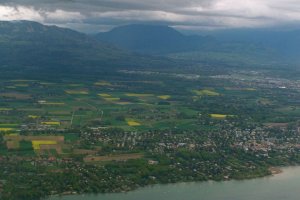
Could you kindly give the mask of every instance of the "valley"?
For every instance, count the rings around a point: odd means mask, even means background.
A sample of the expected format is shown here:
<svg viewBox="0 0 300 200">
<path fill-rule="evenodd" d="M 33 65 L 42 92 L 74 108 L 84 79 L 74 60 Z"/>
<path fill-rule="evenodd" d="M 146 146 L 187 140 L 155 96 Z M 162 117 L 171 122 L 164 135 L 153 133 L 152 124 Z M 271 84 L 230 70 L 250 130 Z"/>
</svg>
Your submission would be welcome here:
<svg viewBox="0 0 300 200">
<path fill-rule="evenodd" d="M 151 185 L 187 182 L 222 181 L 250 179 L 268 176 L 274 173 L 274 168 L 300 164 L 300 87 L 298 62 L 281 52 L 277 45 L 258 41 L 251 43 L 248 36 L 242 41 L 231 42 L 213 37 L 184 35 L 172 28 L 164 26 L 136 25 L 117 28 L 105 33 L 90 35 L 55 26 L 49 26 L 29 21 L 0 21 L 0 199 L 6 200 L 17 199 L 37 200 L 50 198 L 54 196 L 126 192 Z M 297 45 L 297 37 L 289 32 L 280 32 L 281 36 L 289 35 Z M 286 48 L 285 52 L 293 51 L 293 55 L 298 58 L 297 48 Z M 270 40 L 275 37 L 280 33 L 270 32 Z"/>
<path fill-rule="evenodd" d="M 118 192 L 129 191 L 143 186 L 161 183 L 166 183 L 215 180 L 246 179 L 270 175 L 269 167 L 292 165 L 300 163 L 299 132 L 300 128 L 299 121 L 300 111 L 299 102 L 300 94 L 299 81 L 290 79 L 268 70 L 238 70 L 234 68 L 221 69 L 196 66 L 183 72 L 179 69 L 162 69 L 112 70 L 103 75 L 102 73 L 68 74 L 63 80 L 43 74 L 23 74 L 21 80 L 16 73 L 13 79 L 4 78 L 6 71 L 2 73 L 0 96 L 0 132 L 1 136 L 0 163 L 0 190 L 3 199 L 18 198 L 38 199 L 51 195 Z"/>
</svg>

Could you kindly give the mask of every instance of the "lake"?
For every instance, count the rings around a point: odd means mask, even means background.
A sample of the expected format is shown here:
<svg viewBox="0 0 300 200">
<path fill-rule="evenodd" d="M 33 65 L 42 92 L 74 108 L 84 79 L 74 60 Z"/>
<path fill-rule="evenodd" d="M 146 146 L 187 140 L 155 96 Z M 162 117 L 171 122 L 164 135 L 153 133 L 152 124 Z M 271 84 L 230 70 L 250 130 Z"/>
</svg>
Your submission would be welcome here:
<svg viewBox="0 0 300 200">
<path fill-rule="evenodd" d="M 213 182 L 213 181 L 197 183 L 184 183 L 165 185 L 159 185 L 143 188 L 132 192 L 115 194 L 87 195 L 81 196 L 79 195 L 75 196 L 53 197 L 49 200 L 170 200 L 168 199 L 177 200 L 300 200 L 300 167 L 289 167 L 287 168 L 283 168 L 283 173 L 276 175 L 264 178 L 240 181 Z"/>
</svg>

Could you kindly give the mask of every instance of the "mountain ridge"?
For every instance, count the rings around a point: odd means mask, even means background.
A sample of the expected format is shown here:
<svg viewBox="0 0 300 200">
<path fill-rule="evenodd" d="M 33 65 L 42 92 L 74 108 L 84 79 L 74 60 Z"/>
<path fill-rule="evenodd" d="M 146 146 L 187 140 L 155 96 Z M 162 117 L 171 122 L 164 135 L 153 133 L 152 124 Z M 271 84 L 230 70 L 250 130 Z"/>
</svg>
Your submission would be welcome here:
<svg viewBox="0 0 300 200">
<path fill-rule="evenodd" d="M 95 38 L 99 41 L 107 42 L 113 44 L 122 48 L 130 50 L 134 52 L 155 54 L 180 52 L 185 51 L 196 50 L 205 46 L 211 43 L 215 43 L 215 41 L 212 37 L 200 36 L 192 35 L 194 36 L 187 36 L 172 28 L 167 26 L 159 25 L 132 24 L 130 25 L 122 26 L 114 28 L 110 31 L 96 34 Z"/>
<path fill-rule="evenodd" d="M 165 55 L 172 54 L 197 52 L 196 57 L 197 58 L 199 54 L 224 54 L 225 58 L 226 56 L 241 57 L 246 56 L 248 60 L 256 60 L 254 59 L 264 60 L 267 62 L 300 62 L 300 31 L 291 30 L 289 31 L 283 31 L 252 29 L 247 29 L 243 31 L 230 30 L 205 32 L 210 35 L 206 36 L 196 35 L 186 35 L 168 26 L 137 24 L 117 27 L 107 32 L 95 34 L 95 38 L 99 41 L 106 42 L 131 51 L 151 55 L 161 54 Z"/>
<path fill-rule="evenodd" d="M 14 66 L 26 68 L 56 70 L 71 70 L 88 68 L 99 69 L 108 69 L 112 67 L 141 66 L 154 62 L 159 63 L 160 60 L 135 54 L 106 43 L 95 40 L 94 38 L 79 32 L 70 29 L 53 26 L 44 25 L 37 22 L 27 21 L 0 21 L 0 57 L 2 58 L 0 61 L 0 66 Z"/>
</svg>

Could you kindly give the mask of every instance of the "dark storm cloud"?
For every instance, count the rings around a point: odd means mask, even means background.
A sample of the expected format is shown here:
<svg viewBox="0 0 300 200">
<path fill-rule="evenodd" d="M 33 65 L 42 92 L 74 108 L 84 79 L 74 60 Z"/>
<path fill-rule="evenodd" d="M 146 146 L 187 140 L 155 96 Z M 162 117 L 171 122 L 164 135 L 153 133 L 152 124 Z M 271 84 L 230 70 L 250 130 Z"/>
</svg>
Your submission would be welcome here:
<svg viewBox="0 0 300 200">
<path fill-rule="evenodd" d="M 56 24 L 62 26 L 74 28 L 79 30 L 90 31 L 106 30 L 114 26 L 131 23 L 157 23 L 170 25 L 179 28 L 197 30 L 204 29 L 246 27 L 260 27 L 278 25 L 289 23 L 299 24 L 300 20 L 300 2 L 297 0 L 146 0 L 64 0 L 0 0 L 0 20 L 21 20 L 19 19 L 33 20 L 49 24 Z"/>
</svg>

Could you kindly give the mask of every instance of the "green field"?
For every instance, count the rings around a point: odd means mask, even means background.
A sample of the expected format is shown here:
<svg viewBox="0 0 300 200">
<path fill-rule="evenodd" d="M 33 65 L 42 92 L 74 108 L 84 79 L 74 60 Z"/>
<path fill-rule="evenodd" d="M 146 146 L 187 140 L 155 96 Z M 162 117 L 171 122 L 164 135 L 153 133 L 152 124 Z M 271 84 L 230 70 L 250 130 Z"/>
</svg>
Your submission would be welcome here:
<svg viewBox="0 0 300 200">
<path fill-rule="evenodd" d="M 112 192 L 117 188 L 126 186 L 128 190 L 136 188 L 136 181 L 140 186 L 158 183 L 168 183 L 182 181 L 224 180 L 229 173 L 233 179 L 252 178 L 269 175 L 268 167 L 282 165 L 300 163 L 299 158 L 289 148 L 297 148 L 297 129 L 300 118 L 299 100 L 300 94 L 298 89 L 280 89 L 274 84 L 265 85 L 265 74 L 256 73 L 246 79 L 243 71 L 233 73 L 217 69 L 207 70 L 193 69 L 202 76 L 195 77 L 193 73 L 175 69 L 169 69 L 168 73 L 161 71 L 154 72 L 128 71 L 80 75 L 67 75 L 59 79 L 46 75 L 34 74 L 27 77 L 3 77 L 0 81 L 0 158 L 19 158 L 0 163 L 3 175 L 13 189 L 25 188 L 30 184 L 30 190 L 21 193 L 30 196 L 32 191 L 43 190 L 45 195 L 58 194 L 71 190 L 79 193 Z M 265 146 L 267 140 L 278 142 L 269 146 L 274 153 L 267 154 L 271 157 L 265 160 Z M 82 180 L 82 168 L 90 178 L 89 182 L 79 186 Z M 75 177 L 70 185 L 64 185 L 66 177 Z M 113 180 L 122 180 L 121 184 L 106 184 Z M 19 194 L 6 189 L 6 194 L 18 196 Z M 35 186 L 41 179 L 45 186 Z M 103 179 L 107 182 L 102 185 L 97 183 Z M 282 150 L 282 144 L 286 144 L 287 149 Z M 26 181 L 20 178 L 27 176 Z M 262 147 L 262 152 L 256 149 Z M 278 85 L 282 83 L 276 79 Z M 246 150 L 253 147 L 253 151 Z M 32 177 L 32 173 L 39 175 Z"/>
</svg>

